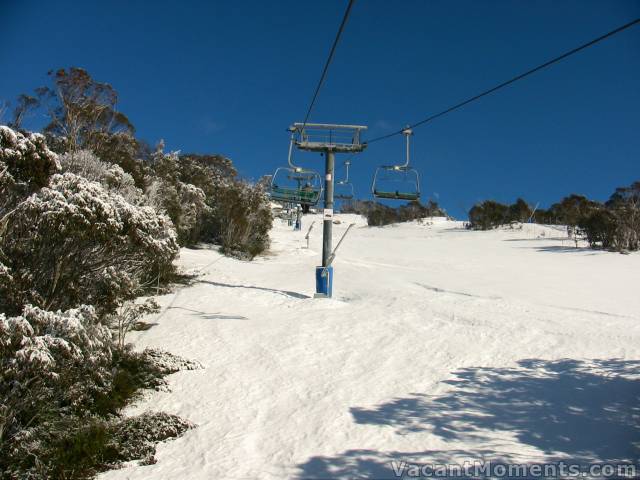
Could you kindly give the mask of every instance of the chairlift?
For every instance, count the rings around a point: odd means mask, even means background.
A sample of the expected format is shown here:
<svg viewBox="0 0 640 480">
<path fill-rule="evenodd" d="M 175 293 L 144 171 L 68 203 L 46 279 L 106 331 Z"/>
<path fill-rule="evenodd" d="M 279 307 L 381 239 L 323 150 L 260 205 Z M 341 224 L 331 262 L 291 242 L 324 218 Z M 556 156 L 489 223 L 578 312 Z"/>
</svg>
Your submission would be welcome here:
<svg viewBox="0 0 640 480">
<path fill-rule="evenodd" d="M 335 188 L 335 192 L 334 197 L 341 200 L 352 200 L 354 197 L 354 189 L 353 185 L 349 180 L 349 171 L 350 161 L 348 160 L 344 162 L 346 171 L 346 175 L 344 179 L 340 181 L 336 182 Z"/>
<path fill-rule="evenodd" d="M 302 168 L 294 164 L 292 160 L 292 154 L 294 142 L 294 133 L 292 132 L 289 149 L 288 160 L 288 167 L 278 167 L 272 177 L 270 187 L 270 196 L 272 200 L 281 202 L 294 203 L 311 206 L 316 205 L 319 201 L 323 190 L 322 179 L 319 173 L 315 171 Z"/>
<path fill-rule="evenodd" d="M 417 201 L 420 197 L 420 184 L 418 171 L 409 165 L 410 157 L 410 136 L 414 133 L 408 128 L 402 131 L 406 138 L 406 160 L 404 164 L 396 165 L 385 165 L 377 167 L 372 184 L 372 193 L 375 198 L 383 199 Z"/>
</svg>

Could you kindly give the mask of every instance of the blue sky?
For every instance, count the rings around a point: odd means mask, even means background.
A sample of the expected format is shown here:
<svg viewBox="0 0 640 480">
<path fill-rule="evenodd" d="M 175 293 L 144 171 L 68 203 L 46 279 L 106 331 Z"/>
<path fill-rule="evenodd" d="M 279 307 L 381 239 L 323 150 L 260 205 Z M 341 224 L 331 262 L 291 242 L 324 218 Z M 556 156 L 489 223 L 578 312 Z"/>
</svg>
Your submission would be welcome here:
<svg viewBox="0 0 640 480">
<path fill-rule="evenodd" d="M 164 1 L 56 2 L 0 0 L 0 99 L 9 100 L 46 82 L 49 69 L 73 66 L 85 67 L 97 80 L 111 83 L 120 94 L 120 108 L 132 120 L 140 137 L 152 142 L 164 138 L 167 148 L 189 152 L 215 152 L 230 156 L 244 177 L 256 179 L 286 162 L 288 125 L 303 118 L 347 1 Z M 476 202 L 487 198 L 510 203 L 519 196 L 545 206 L 574 191 L 604 201 L 615 188 L 640 179 L 640 27 L 636 26 L 525 80 L 415 130 L 413 157 L 422 176 L 424 197 L 436 197 L 453 214 L 460 217 Z M 640 1 L 543 0 L 503 1 L 357 0 L 328 76 L 311 117 L 311 122 L 368 124 L 370 139 L 430 115 L 640 16 Z M 358 197 L 367 197 L 374 166 L 403 160 L 402 136 L 376 143 L 353 160 L 352 173 Z M 322 168 L 323 160 L 316 154 L 300 156 L 306 166 Z"/>
</svg>

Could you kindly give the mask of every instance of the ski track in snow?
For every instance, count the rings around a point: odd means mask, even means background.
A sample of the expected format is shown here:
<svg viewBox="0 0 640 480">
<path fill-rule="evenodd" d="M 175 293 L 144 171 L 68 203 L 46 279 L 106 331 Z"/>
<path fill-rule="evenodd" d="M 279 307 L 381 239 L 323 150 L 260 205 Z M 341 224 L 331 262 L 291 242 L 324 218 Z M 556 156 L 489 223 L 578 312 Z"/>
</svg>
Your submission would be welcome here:
<svg viewBox="0 0 640 480">
<path fill-rule="evenodd" d="M 314 268 L 321 254 L 321 228 L 314 229 L 309 250 L 303 232 L 293 232 L 276 219 L 271 252 L 249 263 L 223 257 L 214 249 L 183 249 L 180 262 L 184 270 L 200 273 L 193 282 L 157 299 L 163 308 L 150 330 L 130 334 L 137 347 L 157 347 L 202 363 L 205 369 L 179 372 L 167 378 L 172 392 L 153 392 L 127 410 L 130 414 L 160 410 L 179 415 L 199 425 L 181 438 L 158 445 L 156 465 L 129 467 L 99 475 L 101 479 L 166 479 L 395 478 L 390 462 L 447 463 L 488 459 L 520 463 L 566 460 L 579 462 L 638 461 L 640 449 L 640 254 L 625 255 L 572 248 L 556 228 L 526 225 L 520 230 L 464 231 L 459 223 L 436 218 L 431 225 L 414 223 L 367 229 L 362 218 L 337 214 L 342 223 L 334 226 L 334 244 L 350 222 L 356 223 L 335 259 L 334 300 L 314 300 Z M 315 218 L 307 215 L 306 226 Z"/>
</svg>

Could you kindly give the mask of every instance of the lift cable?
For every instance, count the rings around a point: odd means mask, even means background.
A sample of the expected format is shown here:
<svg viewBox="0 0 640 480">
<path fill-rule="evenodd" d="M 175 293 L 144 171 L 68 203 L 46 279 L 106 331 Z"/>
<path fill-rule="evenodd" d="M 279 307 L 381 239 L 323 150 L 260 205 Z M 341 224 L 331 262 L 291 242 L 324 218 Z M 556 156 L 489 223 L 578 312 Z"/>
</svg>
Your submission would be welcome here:
<svg viewBox="0 0 640 480">
<path fill-rule="evenodd" d="M 611 31 L 546 62 L 540 65 L 514 77 L 494 87 L 442 111 L 429 117 L 402 129 L 373 139 L 366 142 L 368 144 L 402 134 L 406 128 L 412 128 L 422 125 L 447 114 L 513 83 L 562 60 L 572 55 L 631 27 L 640 23 L 640 17 Z"/>
<path fill-rule="evenodd" d="M 354 2 L 356 0 L 349 0 L 348 4 L 338 31 L 325 64 L 319 81 L 317 85 L 312 99 L 304 119 L 302 130 L 303 130 L 307 123 L 312 110 L 327 73 L 330 64 L 332 60 L 338 43 L 345 26 Z"/>
</svg>

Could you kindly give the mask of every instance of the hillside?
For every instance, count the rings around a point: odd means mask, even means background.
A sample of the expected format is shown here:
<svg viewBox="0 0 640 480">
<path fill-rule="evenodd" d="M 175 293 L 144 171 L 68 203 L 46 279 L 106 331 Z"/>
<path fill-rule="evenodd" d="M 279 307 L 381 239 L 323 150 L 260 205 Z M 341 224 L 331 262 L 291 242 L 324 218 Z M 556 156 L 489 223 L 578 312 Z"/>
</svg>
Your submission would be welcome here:
<svg viewBox="0 0 640 480">
<path fill-rule="evenodd" d="M 169 377 L 171 392 L 153 392 L 131 409 L 130 413 L 161 410 L 179 415 L 199 425 L 179 439 L 159 445 L 154 466 L 134 466 L 100 475 L 101 479 L 322 478 L 394 478 L 391 462 L 448 463 L 484 459 L 520 464 L 564 459 L 577 462 L 631 461 L 639 457 L 640 294 L 640 254 L 623 255 L 574 247 L 561 229 L 526 224 L 521 230 L 465 231 L 460 223 L 437 219 L 430 225 L 414 223 L 369 229 L 358 216 L 338 215 L 342 223 L 334 228 L 335 239 L 351 221 L 356 221 L 335 262 L 334 300 L 315 300 L 313 271 L 321 252 L 321 219 L 316 217 L 309 250 L 305 248 L 304 234 L 314 217 L 305 217 L 304 232 L 296 232 L 276 221 L 270 254 L 247 263 L 222 256 L 213 249 L 182 249 L 180 262 L 184 270 L 200 273 L 194 282 L 158 299 L 163 311 L 147 321 L 158 323 L 152 329 L 130 335 L 137 347 L 159 347 L 203 364 L 204 369 L 180 372 Z"/>
</svg>

